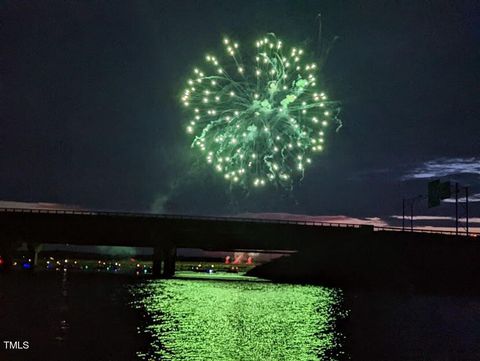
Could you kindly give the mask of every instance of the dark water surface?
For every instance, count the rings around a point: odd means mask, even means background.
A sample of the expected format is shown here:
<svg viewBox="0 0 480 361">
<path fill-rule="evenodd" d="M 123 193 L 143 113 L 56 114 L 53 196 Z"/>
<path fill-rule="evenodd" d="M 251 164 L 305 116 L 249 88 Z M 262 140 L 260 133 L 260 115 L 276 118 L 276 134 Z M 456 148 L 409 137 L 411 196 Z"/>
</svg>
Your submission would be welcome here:
<svg viewBox="0 0 480 361">
<path fill-rule="evenodd" d="M 480 296 L 468 296 L 399 295 L 383 292 L 368 292 L 352 293 L 318 286 L 277 284 L 243 279 L 239 277 L 229 280 L 205 280 L 191 279 L 149 280 L 123 275 L 84 273 L 15 272 L 0 276 L 0 361 L 25 360 L 242 360 L 480 360 Z M 29 350 L 5 351 L 3 341 L 29 341 Z"/>
</svg>

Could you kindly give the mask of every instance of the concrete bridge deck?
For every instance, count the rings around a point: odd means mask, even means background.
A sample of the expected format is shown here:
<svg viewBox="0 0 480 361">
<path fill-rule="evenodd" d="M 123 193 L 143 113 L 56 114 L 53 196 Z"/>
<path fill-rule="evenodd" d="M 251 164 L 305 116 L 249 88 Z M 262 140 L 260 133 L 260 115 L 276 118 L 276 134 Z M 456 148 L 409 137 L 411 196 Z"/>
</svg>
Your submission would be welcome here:
<svg viewBox="0 0 480 361">
<path fill-rule="evenodd" d="M 419 254 L 455 252 L 480 254 L 478 234 L 456 235 L 452 232 L 436 232 L 420 230 L 408 232 L 392 227 L 376 227 L 369 225 L 299 221 L 280 221 L 249 218 L 193 216 L 64 210 L 10 209 L 0 209 L 0 252 L 7 253 L 9 249 L 23 242 L 30 244 L 63 244 L 150 247 L 154 248 L 154 273 L 166 276 L 172 275 L 174 271 L 176 248 L 194 248 L 223 251 L 248 250 L 260 252 L 279 251 L 317 252 L 347 255 L 346 259 L 374 252 L 381 254 L 396 252 L 395 257 L 409 250 L 415 249 Z"/>
</svg>

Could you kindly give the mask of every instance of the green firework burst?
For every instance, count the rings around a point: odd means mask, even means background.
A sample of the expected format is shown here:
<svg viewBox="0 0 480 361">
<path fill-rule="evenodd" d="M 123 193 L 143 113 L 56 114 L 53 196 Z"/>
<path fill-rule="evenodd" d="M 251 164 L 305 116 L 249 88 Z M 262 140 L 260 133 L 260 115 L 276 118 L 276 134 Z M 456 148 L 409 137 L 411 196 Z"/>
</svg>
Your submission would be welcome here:
<svg viewBox="0 0 480 361">
<path fill-rule="evenodd" d="M 227 55 L 224 61 L 211 54 L 205 56 L 205 70 L 195 67 L 193 77 L 187 81 L 187 86 L 182 95 L 182 103 L 191 113 L 186 131 L 193 136 L 192 147 L 199 149 L 208 163 L 228 181 L 246 187 L 253 186 L 257 187 L 269 184 L 291 187 L 294 181 L 303 177 L 306 167 L 312 163 L 313 156 L 324 149 L 324 137 L 332 122 L 338 122 L 339 103 L 328 99 L 324 91 L 318 87 L 318 65 L 313 62 L 304 62 L 304 49 L 294 47 L 285 51 L 282 42 L 272 33 L 254 43 L 255 52 L 251 59 L 243 59 L 239 49 L 239 44 L 226 38 L 223 41 Z"/>
</svg>

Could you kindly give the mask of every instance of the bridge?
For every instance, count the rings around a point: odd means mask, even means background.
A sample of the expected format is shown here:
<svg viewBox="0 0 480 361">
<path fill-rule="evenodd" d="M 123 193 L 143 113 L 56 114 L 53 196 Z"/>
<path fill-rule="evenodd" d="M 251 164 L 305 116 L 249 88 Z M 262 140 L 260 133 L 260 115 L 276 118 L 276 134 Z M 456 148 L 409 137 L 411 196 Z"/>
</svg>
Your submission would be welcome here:
<svg viewBox="0 0 480 361">
<path fill-rule="evenodd" d="M 68 210 L 0 208 L 0 254 L 9 256 L 20 243 L 26 243 L 33 249 L 40 244 L 59 244 L 152 247 L 154 251 L 153 272 L 154 276 L 169 277 L 174 276 L 176 248 L 197 248 L 205 250 L 270 252 L 278 251 L 317 252 L 326 260 L 332 259 L 354 265 L 358 258 L 369 259 L 384 258 L 395 260 L 421 263 L 427 257 L 435 259 L 438 264 L 444 262 L 446 256 L 450 260 L 480 262 L 480 239 L 477 234 L 456 234 L 452 232 L 439 232 L 424 230 L 403 231 L 399 228 L 352 224 L 304 221 L 270 220 L 250 218 L 195 216 Z"/>
</svg>

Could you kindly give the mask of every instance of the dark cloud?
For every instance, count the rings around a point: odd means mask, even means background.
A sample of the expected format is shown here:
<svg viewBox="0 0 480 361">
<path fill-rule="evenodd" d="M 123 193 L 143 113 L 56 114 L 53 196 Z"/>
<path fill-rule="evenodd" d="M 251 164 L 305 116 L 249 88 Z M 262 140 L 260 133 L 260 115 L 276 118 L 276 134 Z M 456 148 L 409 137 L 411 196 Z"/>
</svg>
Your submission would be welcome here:
<svg viewBox="0 0 480 361">
<path fill-rule="evenodd" d="M 422 179 L 437 178 L 458 175 L 476 175 L 480 183 L 480 157 L 472 157 L 470 158 L 444 158 L 428 161 L 411 170 L 403 176 L 403 180 L 416 179 Z"/>
</svg>

